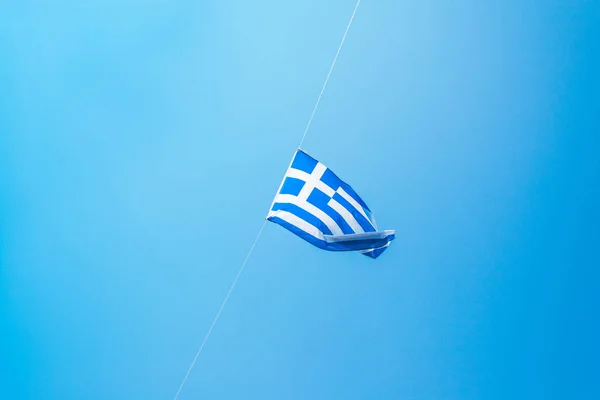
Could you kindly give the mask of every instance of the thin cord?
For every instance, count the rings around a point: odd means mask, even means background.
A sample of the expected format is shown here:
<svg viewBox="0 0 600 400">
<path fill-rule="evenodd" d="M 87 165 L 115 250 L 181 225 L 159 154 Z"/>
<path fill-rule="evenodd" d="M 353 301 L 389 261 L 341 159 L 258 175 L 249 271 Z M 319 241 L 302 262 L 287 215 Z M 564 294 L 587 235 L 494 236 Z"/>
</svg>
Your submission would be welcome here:
<svg viewBox="0 0 600 400">
<path fill-rule="evenodd" d="M 266 218 L 262 226 L 257 235 L 229 290 L 225 298 L 199 348 L 188 370 L 177 391 L 173 400 L 177 400 L 181 391 L 185 384 L 193 368 L 213 330 L 226 304 L 254 249 L 266 225 L 267 221 Z M 299 149 L 301 147 L 312 123 L 314 117 L 335 65 L 355 16 L 361 0 L 358 0 L 355 6 L 351 17 L 345 31 L 332 63 L 313 110 L 298 147 Z"/>
<path fill-rule="evenodd" d="M 200 347 L 195 356 L 183 380 L 180 385 L 178 390 L 173 400 L 177 400 L 180 393 L 184 385 L 204 347 L 226 304 L 237 282 L 243 271 L 245 266 L 257 243 L 266 225 L 267 220 L 265 220 L 255 239 L 253 244 L 250 249 L 235 278 L 222 304 L 202 342 Z"/>
<path fill-rule="evenodd" d="M 309 129 L 311 125 L 316 112 L 318 108 L 323 94 L 325 90 L 341 50 L 344 44 L 345 40 L 353 21 L 358 8 L 362 0 L 358 0 L 354 8 L 354 10 L 346 28 L 345 32 L 343 36 L 337 51 L 319 95 L 302 137 L 298 148 L 301 148 Z"/>
</svg>

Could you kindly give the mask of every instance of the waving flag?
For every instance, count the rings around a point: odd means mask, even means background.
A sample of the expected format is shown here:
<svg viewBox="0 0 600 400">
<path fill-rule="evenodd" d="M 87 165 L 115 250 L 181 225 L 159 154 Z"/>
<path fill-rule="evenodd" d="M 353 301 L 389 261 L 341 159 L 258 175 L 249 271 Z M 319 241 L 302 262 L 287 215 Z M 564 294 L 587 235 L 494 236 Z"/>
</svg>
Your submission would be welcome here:
<svg viewBox="0 0 600 400">
<path fill-rule="evenodd" d="M 350 186 L 339 178 L 324 165 L 298 148 L 292 162 L 286 173 L 266 219 L 278 224 L 312 244 L 322 249 L 332 251 L 357 251 L 376 259 L 389 245 L 395 236 L 395 231 L 391 230 L 378 231 L 375 221 L 369 208 Z"/>
</svg>

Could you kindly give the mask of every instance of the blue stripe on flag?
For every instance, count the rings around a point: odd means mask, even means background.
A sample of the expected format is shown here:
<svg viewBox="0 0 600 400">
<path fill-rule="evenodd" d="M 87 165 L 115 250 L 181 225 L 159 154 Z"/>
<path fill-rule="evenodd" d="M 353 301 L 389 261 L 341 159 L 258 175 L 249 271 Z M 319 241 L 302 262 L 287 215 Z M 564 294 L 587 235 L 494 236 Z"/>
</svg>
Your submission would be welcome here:
<svg viewBox="0 0 600 400">
<path fill-rule="evenodd" d="M 356 233 L 354 231 L 340 214 L 328 205 L 330 198 L 329 196 L 318 189 L 315 188 L 309 196 L 307 200 L 308 203 L 312 204 L 324 212 L 334 220 L 338 225 L 344 234 L 351 234 Z"/>
<path fill-rule="evenodd" d="M 364 201 L 362 199 L 349 185 L 344 182 L 342 184 L 343 189 L 356 201 L 364 208 L 368 211 L 367 215 L 372 212 L 371 211 Z"/>
<path fill-rule="evenodd" d="M 333 197 L 333 199 L 340 203 L 343 207 L 350 211 L 365 232 L 374 232 L 375 230 L 371 222 L 368 220 L 351 204 L 340 195 L 337 192 Z"/>
<path fill-rule="evenodd" d="M 318 239 L 292 224 L 289 223 L 275 216 L 272 216 L 267 219 L 270 221 L 276 223 L 315 246 L 324 249 L 328 249 L 328 243 L 323 240 Z"/>
</svg>

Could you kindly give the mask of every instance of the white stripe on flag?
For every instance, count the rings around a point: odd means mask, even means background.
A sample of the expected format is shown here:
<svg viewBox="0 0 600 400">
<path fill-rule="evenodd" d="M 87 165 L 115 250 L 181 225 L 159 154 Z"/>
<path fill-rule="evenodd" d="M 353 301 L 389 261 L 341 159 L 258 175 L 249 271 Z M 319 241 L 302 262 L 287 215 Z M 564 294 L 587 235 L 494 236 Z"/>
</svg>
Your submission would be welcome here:
<svg viewBox="0 0 600 400">
<path fill-rule="evenodd" d="M 323 240 L 323 236 L 319 229 L 311 224 L 291 213 L 283 210 L 277 210 L 279 211 L 272 212 L 269 216 L 275 216 L 305 232 L 318 239 Z"/>
<path fill-rule="evenodd" d="M 301 201 L 298 197 L 291 195 L 281 194 L 277 196 L 277 203 L 286 203 L 293 204 L 299 207 L 308 212 L 322 221 L 329 229 L 333 235 L 343 235 L 343 232 L 337 223 L 328 215 L 324 212 L 318 208 L 311 204 L 306 201 Z"/>
</svg>

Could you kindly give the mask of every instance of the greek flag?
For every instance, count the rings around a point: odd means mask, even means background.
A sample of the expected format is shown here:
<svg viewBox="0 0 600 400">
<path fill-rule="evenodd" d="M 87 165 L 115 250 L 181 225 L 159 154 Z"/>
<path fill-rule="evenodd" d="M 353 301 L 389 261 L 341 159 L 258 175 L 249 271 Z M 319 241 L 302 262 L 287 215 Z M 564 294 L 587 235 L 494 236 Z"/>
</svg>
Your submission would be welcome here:
<svg viewBox="0 0 600 400">
<path fill-rule="evenodd" d="M 298 148 L 283 179 L 266 219 L 280 225 L 313 245 L 325 250 L 334 251 L 357 251 L 375 259 L 383 253 L 395 236 L 395 230 L 379 231 L 369 208 L 350 186 L 335 175 L 333 171 Z"/>
</svg>

